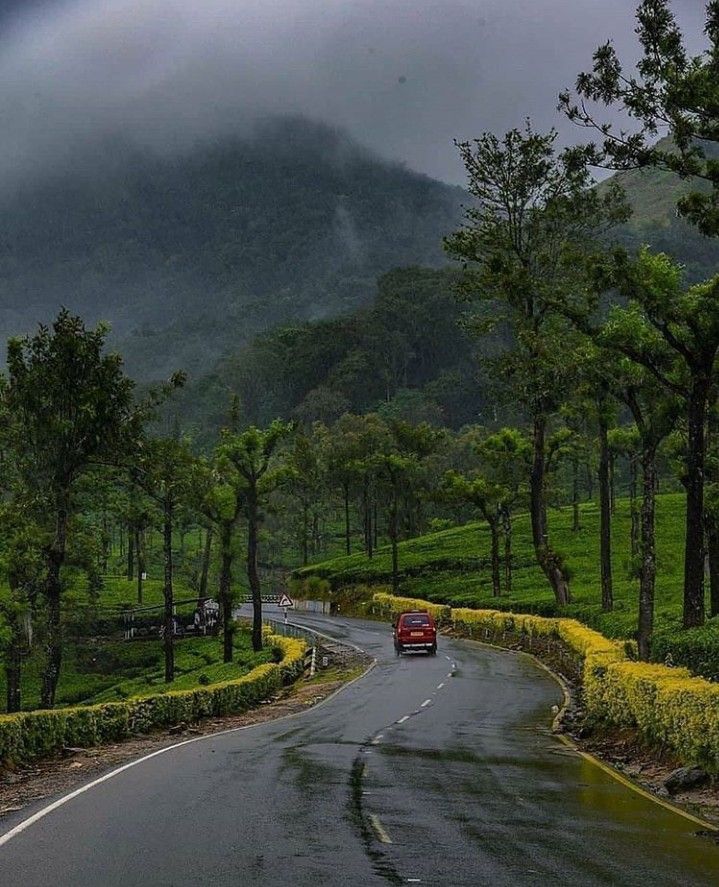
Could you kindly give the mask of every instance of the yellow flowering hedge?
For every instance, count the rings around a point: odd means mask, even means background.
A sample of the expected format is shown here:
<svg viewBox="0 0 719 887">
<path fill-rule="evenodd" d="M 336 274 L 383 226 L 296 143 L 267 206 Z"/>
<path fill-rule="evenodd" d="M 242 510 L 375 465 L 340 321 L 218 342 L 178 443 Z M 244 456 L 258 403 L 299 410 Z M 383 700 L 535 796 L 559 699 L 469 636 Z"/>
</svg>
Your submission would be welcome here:
<svg viewBox="0 0 719 887">
<path fill-rule="evenodd" d="M 371 615 L 392 620 L 398 615 L 403 612 L 415 610 L 425 610 L 432 616 L 438 625 L 450 624 L 451 620 L 451 608 L 448 606 L 411 598 L 398 597 L 384 592 L 379 592 L 374 594 L 367 608 Z"/>
<path fill-rule="evenodd" d="M 270 635 L 267 640 L 282 652 L 282 660 L 277 664 L 263 664 L 237 679 L 185 690 L 128 699 L 122 702 L 0 715 L 0 764 L 27 762 L 55 753 L 67 746 L 80 747 L 115 741 L 159 727 L 171 726 L 180 722 L 194 722 L 207 717 L 237 713 L 257 705 L 285 684 L 291 682 L 301 674 L 307 645 L 304 641 Z"/>
<path fill-rule="evenodd" d="M 504 632 L 560 639 L 582 662 L 585 707 L 590 718 L 609 725 L 634 729 L 647 741 L 670 750 L 685 763 L 699 763 L 719 773 L 719 685 L 691 675 L 687 669 L 634 661 L 627 654 L 632 645 L 624 641 L 613 641 L 573 619 L 551 618 L 497 611 L 452 608 L 449 618 L 454 627 L 471 637 L 483 637 L 486 630 L 492 636 Z M 383 610 L 406 608 L 409 600 L 382 594 L 375 596 Z M 426 602 L 414 601 L 414 606 L 426 607 Z"/>
</svg>

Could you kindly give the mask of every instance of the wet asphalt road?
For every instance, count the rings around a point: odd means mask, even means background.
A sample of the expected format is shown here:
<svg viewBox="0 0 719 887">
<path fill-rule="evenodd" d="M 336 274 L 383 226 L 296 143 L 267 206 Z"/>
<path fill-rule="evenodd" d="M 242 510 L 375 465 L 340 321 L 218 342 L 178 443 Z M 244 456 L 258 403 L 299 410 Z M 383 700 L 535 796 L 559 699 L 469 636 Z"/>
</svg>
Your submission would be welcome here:
<svg viewBox="0 0 719 887">
<path fill-rule="evenodd" d="M 495 651 L 467 642 L 442 640 L 437 657 L 394 657 L 389 625 L 309 615 L 296 615 L 294 620 L 351 640 L 379 659 L 375 669 L 325 704 L 292 718 L 193 742 L 135 766 L 60 807 L 0 847 L 0 884 L 16 887 L 146 885 L 373 885 L 411 883 L 440 885 L 719 885 L 719 846 L 693 835 L 695 826 L 634 793 L 563 746 L 549 731 L 551 707 L 562 698 L 556 683 L 527 658 Z M 2 834 L 20 821 L 3 820 Z"/>
</svg>

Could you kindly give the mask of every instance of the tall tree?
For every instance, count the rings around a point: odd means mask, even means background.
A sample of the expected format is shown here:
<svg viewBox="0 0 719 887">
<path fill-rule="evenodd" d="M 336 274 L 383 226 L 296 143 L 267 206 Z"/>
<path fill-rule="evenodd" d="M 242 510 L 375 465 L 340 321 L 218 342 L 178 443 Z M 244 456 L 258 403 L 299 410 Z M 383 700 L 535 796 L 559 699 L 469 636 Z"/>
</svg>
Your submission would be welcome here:
<svg viewBox="0 0 719 887">
<path fill-rule="evenodd" d="M 227 463 L 224 457 L 222 448 L 232 432 L 226 431 L 216 449 L 214 464 L 205 471 L 204 485 L 206 490 L 202 499 L 201 509 L 217 532 L 219 544 L 220 563 L 218 596 L 221 608 L 223 635 L 223 662 L 231 662 L 233 658 L 233 644 L 234 624 L 232 616 L 232 607 L 234 598 L 232 590 L 232 571 L 235 554 L 235 537 L 238 524 L 243 508 L 244 482 Z M 208 538 L 212 529 L 207 529 Z"/>
<path fill-rule="evenodd" d="M 6 708 L 7 713 L 20 711 L 22 702 L 21 691 L 21 673 L 23 659 L 30 653 L 33 641 L 32 612 L 42 586 L 43 576 L 41 552 L 38 542 L 43 536 L 42 526 L 37 523 L 28 502 L 24 501 L 21 492 L 6 501 L 1 514 L 0 531 L 2 535 L 2 556 L 0 560 L 0 572 L 7 586 L 0 590 L 0 648 L 5 662 Z"/>
<path fill-rule="evenodd" d="M 500 500 L 500 515 L 504 545 L 504 594 L 512 593 L 512 522 L 513 514 L 520 502 L 525 502 L 528 490 L 527 480 L 532 458 L 532 443 L 528 436 L 519 429 L 505 427 L 479 440 L 477 452 L 481 462 L 481 470 L 486 473 L 492 484 L 501 491 Z"/>
<path fill-rule="evenodd" d="M 705 534 L 704 488 L 707 414 L 715 377 L 719 347 L 719 277 L 686 289 L 682 283 L 682 268 L 664 254 L 653 254 L 644 248 L 635 260 L 628 260 L 624 254 L 617 255 L 616 281 L 629 302 L 626 308 L 615 307 L 610 314 L 604 335 L 616 349 L 644 367 L 662 384 L 669 394 L 679 397 L 684 404 L 687 433 L 686 469 L 684 481 L 687 495 L 683 623 L 686 628 L 701 625 L 705 619 L 704 586 Z"/>
<path fill-rule="evenodd" d="M 570 379 L 571 324 L 553 309 L 590 285 L 582 262 L 577 259 L 593 246 L 597 237 L 627 214 L 627 207 L 619 191 L 611 186 L 603 193 L 589 187 L 588 154 L 582 147 L 555 152 L 556 133 L 538 134 L 527 124 L 525 131 L 511 130 L 501 140 L 490 133 L 458 146 L 469 177 L 469 190 L 477 202 L 466 211 L 465 225 L 445 242 L 449 254 L 464 263 L 465 273 L 461 290 L 469 300 L 490 300 L 494 307 L 492 323 L 507 323 L 512 331 L 513 345 L 497 362 L 499 371 L 510 381 L 513 393 L 528 416 L 532 429 L 533 459 L 530 477 L 530 512 L 535 556 L 561 605 L 570 602 L 569 578 L 562 559 L 550 544 L 546 494 L 546 450 L 549 423 L 561 404 Z M 479 333 L 488 331 L 486 319 L 476 324 Z"/>
<path fill-rule="evenodd" d="M 500 548 L 500 539 L 502 528 L 502 513 L 503 489 L 480 475 L 467 476 L 453 470 L 445 474 L 442 492 L 449 502 L 466 503 L 478 510 L 490 530 L 490 560 L 493 596 L 500 597 L 502 586 Z"/>
<path fill-rule="evenodd" d="M 326 479 L 326 473 L 322 458 L 320 443 L 316 435 L 298 432 L 294 437 L 288 456 L 289 490 L 298 503 L 300 510 L 300 518 L 298 532 L 303 566 L 308 564 L 309 558 L 309 548 L 312 535 L 313 514 L 316 510 L 322 495 Z"/>
<path fill-rule="evenodd" d="M 239 434 L 225 433 L 217 451 L 218 462 L 224 475 L 232 478 L 232 484 L 242 491 L 243 512 L 247 523 L 247 577 L 252 597 L 253 611 L 252 644 L 255 651 L 262 650 L 262 611 L 261 588 L 258 567 L 259 530 L 263 520 L 263 511 L 269 496 L 288 476 L 284 457 L 278 453 L 281 442 L 288 437 L 294 427 L 290 424 L 276 419 L 266 430 L 252 426 Z"/>
<path fill-rule="evenodd" d="M 399 567 L 398 548 L 401 532 L 401 519 L 407 513 L 410 502 L 418 496 L 428 480 L 427 470 L 427 459 L 438 449 L 444 434 L 424 423 L 416 426 L 403 421 L 393 421 L 388 424 L 390 435 L 385 441 L 384 449 L 372 457 L 384 494 L 387 516 L 387 534 L 391 545 L 393 594 L 399 591 Z"/>
<path fill-rule="evenodd" d="M 175 625 L 174 618 L 174 577 L 173 536 L 178 510 L 188 498 L 194 498 L 193 492 L 196 488 L 198 463 L 191 451 L 187 441 L 170 438 L 153 438 L 143 442 L 132 470 L 132 477 L 137 484 L 158 506 L 161 512 L 163 563 L 163 639 L 165 674 L 165 683 L 171 683 L 175 677 L 174 646 Z"/>
<path fill-rule="evenodd" d="M 650 659 L 654 619 L 654 603 L 657 565 L 655 524 L 656 520 L 657 454 L 660 446 L 674 428 L 679 415 L 679 400 L 666 391 L 653 375 L 645 368 L 626 357 L 619 356 L 613 362 L 612 393 L 629 409 L 635 424 L 641 470 L 641 503 L 639 511 L 638 542 L 639 608 L 637 637 L 640 659 Z M 613 342 L 613 328 L 607 323 L 608 328 L 604 335 L 604 344 Z"/>
<path fill-rule="evenodd" d="M 42 591 L 47 611 L 46 662 L 42 683 L 41 702 L 43 707 L 53 706 L 62 662 L 61 603 L 63 588 L 62 573 L 66 558 L 70 523 L 75 510 L 74 491 L 79 480 L 93 463 L 118 461 L 124 458 L 138 436 L 141 417 L 133 405 L 133 383 L 123 373 L 121 357 L 104 353 L 107 328 L 102 325 L 93 330 L 86 328 L 82 320 L 63 308 L 51 327 L 40 326 L 36 335 L 10 340 L 8 347 L 8 384 L 5 395 L 10 417 L 12 452 L 20 480 L 28 494 L 36 499 L 49 527 L 50 539 L 44 552 L 45 574 Z"/>
<path fill-rule="evenodd" d="M 594 53 L 592 70 L 578 74 L 574 89 L 560 93 L 559 105 L 571 120 L 596 134 L 598 143 L 590 148 L 592 163 L 616 169 L 656 167 L 671 172 L 693 184 L 693 190 L 678 199 L 678 212 L 707 236 L 719 235 L 719 165 L 716 161 L 716 145 L 719 141 L 716 98 L 719 87 L 719 1 L 706 2 L 705 36 L 708 42 L 700 54 L 692 56 L 687 50 L 684 38 L 669 0 L 644 0 L 636 8 L 637 34 L 642 50 L 634 71 L 627 71 L 611 41 L 601 45 Z M 602 108 L 612 108 L 614 120 L 607 120 Z M 663 133 L 670 138 L 657 141 Z"/>
<path fill-rule="evenodd" d="M 614 428 L 609 432 L 609 445 L 613 454 L 624 458 L 627 464 L 629 477 L 628 491 L 629 495 L 630 523 L 630 553 L 633 560 L 638 554 L 639 529 L 639 511 L 637 506 L 638 486 L 638 476 L 641 452 L 641 442 L 637 427 L 631 424 Z"/>
</svg>

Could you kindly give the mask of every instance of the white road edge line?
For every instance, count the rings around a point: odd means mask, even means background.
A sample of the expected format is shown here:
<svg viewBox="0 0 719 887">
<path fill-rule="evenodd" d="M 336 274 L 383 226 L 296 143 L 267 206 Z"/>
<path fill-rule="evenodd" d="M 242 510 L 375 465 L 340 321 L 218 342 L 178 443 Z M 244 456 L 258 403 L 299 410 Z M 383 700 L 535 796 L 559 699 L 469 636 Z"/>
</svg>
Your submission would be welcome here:
<svg viewBox="0 0 719 887">
<path fill-rule="evenodd" d="M 444 682 L 440 682 L 442 683 L 438 684 L 436 689 L 441 689 L 445 686 Z"/>
<path fill-rule="evenodd" d="M 55 810 L 77 797 L 129 769 L 153 758 L 171 751 L 183 746 L 233 733 L 251 729 L 271 723 L 277 723 L 300 716 L 317 709 L 329 702 L 353 684 L 367 675 L 377 664 L 376 658 L 365 671 L 352 680 L 345 684 L 317 705 L 310 708 L 259 724 L 252 724 L 228 729 L 182 741 L 155 751 L 138 759 L 129 762 L 61 797 L 49 805 L 43 808 L 0 836 L 0 847 Z"/>
<path fill-rule="evenodd" d="M 427 699 L 421 704 L 421 708 L 424 708 L 431 704 L 432 699 Z"/>
<path fill-rule="evenodd" d="M 410 716 L 411 715 L 405 715 L 396 722 L 397 724 L 401 724 L 409 720 Z"/>
<path fill-rule="evenodd" d="M 371 814 L 370 819 L 372 826 L 376 833 L 380 842 L 387 844 L 391 844 L 393 843 L 385 828 L 383 826 L 376 814 Z"/>
</svg>

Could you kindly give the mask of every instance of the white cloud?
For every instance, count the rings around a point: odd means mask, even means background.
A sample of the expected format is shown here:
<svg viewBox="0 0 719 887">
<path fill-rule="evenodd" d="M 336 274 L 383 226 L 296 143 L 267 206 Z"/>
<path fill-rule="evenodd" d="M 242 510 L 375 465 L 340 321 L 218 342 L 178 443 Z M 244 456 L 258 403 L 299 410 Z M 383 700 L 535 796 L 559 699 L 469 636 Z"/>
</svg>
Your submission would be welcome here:
<svg viewBox="0 0 719 887">
<path fill-rule="evenodd" d="M 259 113 L 301 113 L 343 126 L 372 148 L 437 176 L 461 178 L 452 142 L 488 129 L 503 130 L 530 115 L 543 127 L 562 122 L 555 113 L 556 95 L 588 63 L 594 46 L 612 35 L 625 57 L 634 53 L 631 4 L 624 0 L 320 0 L 64 0 L 18 20 L 0 42 L 0 183 L 68 162 L 88 141 L 115 133 L 125 141 L 162 150 L 179 150 L 200 138 L 243 130 Z M 701 4 L 685 2 L 688 23 L 696 32 Z"/>
</svg>

